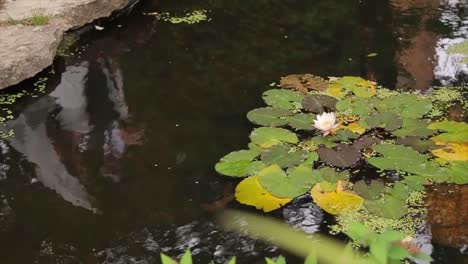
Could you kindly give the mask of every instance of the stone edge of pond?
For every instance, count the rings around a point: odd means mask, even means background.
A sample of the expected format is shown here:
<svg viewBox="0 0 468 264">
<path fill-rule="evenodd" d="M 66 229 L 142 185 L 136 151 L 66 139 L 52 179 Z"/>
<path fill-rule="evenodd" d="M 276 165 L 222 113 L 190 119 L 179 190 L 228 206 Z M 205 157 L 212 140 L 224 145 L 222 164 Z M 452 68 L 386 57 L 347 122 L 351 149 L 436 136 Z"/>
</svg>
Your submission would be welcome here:
<svg viewBox="0 0 468 264">
<path fill-rule="evenodd" d="M 26 79 L 33 77 L 52 64 L 59 46 L 63 38 L 65 32 L 79 28 L 92 22 L 97 19 L 108 17 L 119 10 L 123 10 L 127 7 L 132 6 L 140 0 L 74 0 L 72 3 L 68 0 L 58 0 L 63 2 L 64 5 L 59 8 L 55 7 L 41 9 L 44 14 L 54 14 L 49 17 L 49 22 L 45 25 L 26 25 L 19 23 L 13 23 L 10 21 L 0 20 L 0 90 L 15 85 Z M 1 11 L 8 14 L 10 8 L 7 1 L 7 5 Z M 16 0 L 24 3 L 26 0 Z M 34 11 L 34 5 L 30 8 Z"/>
</svg>

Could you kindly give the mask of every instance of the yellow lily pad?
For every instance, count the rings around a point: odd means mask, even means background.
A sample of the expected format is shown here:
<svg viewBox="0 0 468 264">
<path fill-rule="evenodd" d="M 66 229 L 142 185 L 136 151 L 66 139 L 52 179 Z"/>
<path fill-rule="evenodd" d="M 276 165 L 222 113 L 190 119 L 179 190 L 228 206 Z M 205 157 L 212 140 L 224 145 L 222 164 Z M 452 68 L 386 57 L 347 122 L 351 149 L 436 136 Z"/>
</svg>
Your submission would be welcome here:
<svg viewBox="0 0 468 264">
<path fill-rule="evenodd" d="M 444 146 L 443 148 L 432 150 L 432 153 L 439 158 L 446 160 L 453 161 L 467 161 L 468 159 L 468 143 L 443 143 L 445 142 L 435 140 L 432 138 L 436 144 L 437 145 Z"/>
<path fill-rule="evenodd" d="M 349 130 L 355 133 L 360 134 L 362 134 L 367 130 L 361 126 L 360 125 L 358 121 L 350 123 L 347 125 L 341 125 L 340 128 Z"/>
<path fill-rule="evenodd" d="M 268 212 L 275 210 L 289 203 L 293 199 L 289 198 L 279 198 L 272 195 L 260 185 L 258 176 L 253 176 L 245 179 L 240 182 L 237 186 L 235 192 L 235 196 L 238 201 L 243 204 L 254 206 L 258 209 Z"/>
<path fill-rule="evenodd" d="M 331 214 L 335 215 L 339 215 L 344 213 L 351 212 L 357 210 L 362 207 L 364 200 L 362 197 L 354 193 L 350 192 L 344 190 L 342 181 L 339 181 L 337 185 L 336 191 L 329 192 L 325 192 L 319 183 L 312 188 L 311 193 L 313 199 L 316 204 L 320 206 L 323 210 Z"/>
</svg>

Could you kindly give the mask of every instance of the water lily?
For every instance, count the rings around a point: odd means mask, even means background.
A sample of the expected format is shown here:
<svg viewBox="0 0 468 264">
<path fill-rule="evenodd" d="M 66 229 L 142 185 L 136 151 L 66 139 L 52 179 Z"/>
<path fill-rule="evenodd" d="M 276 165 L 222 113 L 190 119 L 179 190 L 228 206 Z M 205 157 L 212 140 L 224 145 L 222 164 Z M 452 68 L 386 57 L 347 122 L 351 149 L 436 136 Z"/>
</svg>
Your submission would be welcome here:
<svg viewBox="0 0 468 264">
<path fill-rule="evenodd" d="M 314 120 L 314 127 L 322 131 L 324 136 L 328 135 L 328 134 L 332 133 L 333 129 L 337 128 L 340 124 L 338 123 L 335 124 L 336 118 L 335 119 L 335 114 L 333 112 L 329 113 L 324 112 L 320 115 L 317 115 L 316 120 Z"/>
</svg>

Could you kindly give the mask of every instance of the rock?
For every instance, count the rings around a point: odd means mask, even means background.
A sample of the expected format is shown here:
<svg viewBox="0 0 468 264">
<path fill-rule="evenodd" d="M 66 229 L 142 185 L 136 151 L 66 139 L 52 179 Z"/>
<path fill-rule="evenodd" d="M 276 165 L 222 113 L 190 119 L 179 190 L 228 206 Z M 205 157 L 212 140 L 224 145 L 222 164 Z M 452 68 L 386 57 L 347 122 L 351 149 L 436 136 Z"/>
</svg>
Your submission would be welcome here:
<svg viewBox="0 0 468 264">
<path fill-rule="evenodd" d="M 87 24 L 99 18 L 110 16 L 114 11 L 121 10 L 128 6 L 132 6 L 138 1 L 134 0 L 63 0 L 49 1 L 45 3 L 41 1 L 17 0 L 15 1 L 7 0 L 4 8 L 0 10 L 0 59 L 0 89 L 17 84 L 23 80 L 34 76 L 41 71 L 52 64 L 54 58 L 58 47 L 63 37 L 64 32 L 68 30 L 77 28 Z M 26 19 L 31 16 L 33 12 L 39 12 L 50 17 L 49 24 L 42 26 L 13 25 L 8 21 Z"/>
</svg>

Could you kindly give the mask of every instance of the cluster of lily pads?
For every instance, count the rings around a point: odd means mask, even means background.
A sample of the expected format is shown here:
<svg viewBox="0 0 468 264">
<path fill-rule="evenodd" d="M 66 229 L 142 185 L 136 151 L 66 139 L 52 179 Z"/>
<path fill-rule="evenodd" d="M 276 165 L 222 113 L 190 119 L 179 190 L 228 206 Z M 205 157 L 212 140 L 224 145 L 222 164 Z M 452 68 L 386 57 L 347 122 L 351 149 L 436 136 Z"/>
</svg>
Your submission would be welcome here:
<svg viewBox="0 0 468 264">
<path fill-rule="evenodd" d="M 375 83 L 358 77 L 322 78 L 309 74 L 296 74 L 283 77 L 278 85 L 262 94 L 267 106 L 251 110 L 247 115 L 248 120 L 261 127 L 253 129 L 247 149 L 232 152 L 223 157 L 215 166 L 216 171 L 227 176 L 243 178 L 236 188 L 235 197 L 239 202 L 267 212 L 280 208 L 299 196 L 310 193 L 315 203 L 328 213 L 338 215 L 364 210 L 381 218 L 399 219 L 407 215 L 410 209 L 408 203 L 412 193 L 424 191 L 425 185 L 437 183 L 468 184 L 468 124 L 464 122 L 447 121 L 439 114 L 447 102 L 438 101 L 435 96 L 406 92 L 399 92 L 377 87 Z M 339 125 L 327 132 L 320 123 L 324 113 L 332 113 Z M 436 115 L 439 120 L 430 120 Z"/>
</svg>

